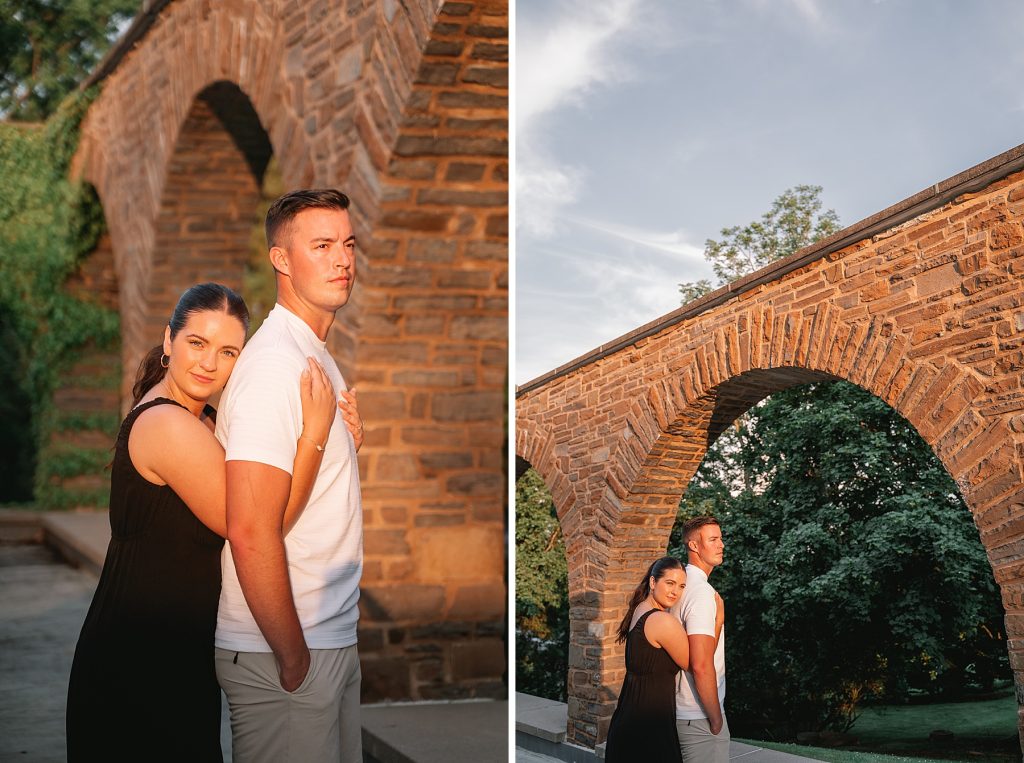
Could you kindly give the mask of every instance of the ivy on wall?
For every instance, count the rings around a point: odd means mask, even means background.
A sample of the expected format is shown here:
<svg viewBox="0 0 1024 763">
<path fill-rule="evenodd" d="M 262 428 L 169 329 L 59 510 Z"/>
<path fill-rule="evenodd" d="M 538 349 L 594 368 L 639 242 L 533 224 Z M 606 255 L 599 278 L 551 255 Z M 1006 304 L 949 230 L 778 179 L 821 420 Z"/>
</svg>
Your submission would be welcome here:
<svg viewBox="0 0 1024 763">
<path fill-rule="evenodd" d="M 100 454 L 75 448 L 66 452 L 44 447 L 62 422 L 53 405 L 53 394 L 82 351 L 114 348 L 120 340 L 118 314 L 102 305 L 72 295 L 64 286 L 83 258 L 93 250 L 104 227 L 103 212 L 92 187 L 69 179 L 70 163 L 78 143 L 80 122 L 95 93 L 73 93 L 43 125 L 0 123 L 0 384 L 5 398 L 0 417 L 0 457 L 9 473 L 0 471 L 0 504 L 34 499 L 41 509 L 70 502 L 52 489 L 54 476 L 66 477 L 82 469 L 95 469 Z M 104 430 L 110 425 L 110 417 L 101 417 Z M 71 417 L 71 429 L 84 423 Z M 102 502 L 102 494 L 91 498 Z"/>
</svg>

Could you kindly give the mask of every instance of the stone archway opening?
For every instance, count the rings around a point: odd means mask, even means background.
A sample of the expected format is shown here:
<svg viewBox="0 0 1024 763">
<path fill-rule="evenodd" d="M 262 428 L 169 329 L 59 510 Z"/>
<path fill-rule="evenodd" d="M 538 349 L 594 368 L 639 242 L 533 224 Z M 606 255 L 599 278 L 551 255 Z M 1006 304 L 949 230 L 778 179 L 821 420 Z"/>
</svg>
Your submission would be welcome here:
<svg viewBox="0 0 1024 763">
<path fill-rule="evenodd" d="M 567 564 L 564 541 L 551 493 L 540 474 L 523 458 L 517 456 L 515 480 L 515 534 L 516 552 L 515 587 L 516 601 L 515 624 L 515 665 L 517 692 L 560 702 L 567 701 L 569 634 L 570 627 Z"/>
<path fill-rule="evenodd" d="M 126 345 L 124 353 L 125 369 L 134 369 L 142 355 L 158 340 L 169 315 L 181 293 L 195 283 L 214 281 L 243 292 L 250 239 L 258 217 L 264 177 L 273 152 L 270 140 L 248 96 L 234 83 L 219 80 L 197 94 L 182 124 L 167 166 L 156 224 L 153 252 L 143 294 L 132 296 L 141 301 L 122 305 Z"/>
<path fill-rule="evenodd" d="M 941 462 L 909 421 L 867 390 L 825 375 L 794 369 L 748 371 L 718 386 L 706 413 L 708 450 L 689 480 L 667 550 L 685 558 L 680 530 L 684 518 L 709 513 L 721 520 L 727 548 L 726 561 L 712 580 L 727 602 L 728 709 L 733 736 L 815 744 L 828 736 L 834 744 L 903 745 L 906 751 L 929 747 L 929 733 L 945 728 L 946 703 L 983 700 L 959 706 L 1005 719 L 1006 728 L 944 739 L 943 747 L 1012 756 L 1017 748 L 1013 677 L 1007 657 L 1005 612 L 998 585 L 967 502 Z M 912 703 L 898 712 L 938 714 L 933 723 L 921 723 L 913 735 L 892 736 L 878 707 Z"/>
</svg>

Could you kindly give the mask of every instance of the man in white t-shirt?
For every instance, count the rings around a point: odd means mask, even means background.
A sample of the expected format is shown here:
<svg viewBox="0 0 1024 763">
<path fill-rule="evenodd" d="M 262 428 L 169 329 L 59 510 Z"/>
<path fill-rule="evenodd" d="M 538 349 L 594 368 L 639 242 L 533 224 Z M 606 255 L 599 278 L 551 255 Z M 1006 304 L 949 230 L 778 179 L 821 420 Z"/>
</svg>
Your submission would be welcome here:
<svg viewBox="0 0 1024 763">
<path fill-rule="evenodd" d="M 730 738 L 724 711 L 725 686 L 724 633 L 724 603 L 708 580 L 711 571 L 723 561 L 724 547 L 720 525 L 714 517 L 706 516 L 688 520 L 683 526 L 683 538 L 688 551 L 685 593 L 674 609 L 681 620 L 687 633 L 690 653 L 690 671 L 682 671 L 677 682 L 676 705 L 676 726 L 684 763 L 728 763 Z"/>
<path fill-rule="evenodd" d="M 266 229 L 270 260 L 276 272 L 277 304 L 242 352 L 222 399 L 216 433 L 226 451 L 228 541 L 222 559 L 223 580 L 216 635 L 216 672 L 230 704 L 234 760 L 239 763 L 254 761 L 362 761 L 359 712 L 360 672 L 356 645 L 357 607 L 362 566 L 362 516 L 356 452 L 362 441 L 362 425 L 354 399 L 325 344 L 337 310 L 348 302 L 355 278 L 355 244 L 346 195 L 334 190 L 294 191 L 278 199 L 267 212 Z M 305 508 L 285 538 L 283 524 L 297 444 L 303 439 L 299 377 L 311 356 L 320 362 L 346 409 L 334 419 L 327 442 L 303 445 L 322 451 L 322 461 Z"/>
</svg>

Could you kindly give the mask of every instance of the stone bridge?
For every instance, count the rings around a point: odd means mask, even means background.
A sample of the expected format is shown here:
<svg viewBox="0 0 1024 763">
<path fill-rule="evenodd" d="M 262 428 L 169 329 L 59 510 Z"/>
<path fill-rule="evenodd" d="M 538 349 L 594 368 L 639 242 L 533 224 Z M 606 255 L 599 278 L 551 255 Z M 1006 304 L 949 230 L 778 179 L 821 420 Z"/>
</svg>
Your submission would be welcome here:
<svg viewBox="0 0 1024 763">
<path fill-rule="evenodd" d="M 171 309 L 184 288 L 213 279 L 241 289 L 266 168 L 275 157 L 285 189 L 331 186 L 349 193 L 359 248 L 360 283 L 329 337 L 329 346 L 350 383 L 357 384 L 368 436 L 360 456 L 365 512 L 365 565 L 360 636 L 365 701 L 505 695 L 504 432 L 507 368 L 507 110 L 508 9 L 506 0 L 147 0 L 136 20 L 89 80 L 100 89 L 85 118 L 73 172 L 96 188 L 109 232 L 85 269 L 84 283 L 100 283 L 103 269 L 123 326 L 121 408 L 142 354 L 158 342 Z"/>
<path fill-rule="evenodd" d="M 788 387 L 820 380 L 848 380 L 881 398 L 914 425 L 958 485 L 973 516 L 1002 596 L 1019 706 L 1024 698 L 1024 492 L 1021 465 L 1024 442 L 1024 149 L 1023 145 L 922 192 L 788 258 L 717 291 L 518 388 L 515 413 L 517 472 L 532 464 L 550 488 L 564 534 L 569 570 L 570 619 L 568 739 L 591 748 L 604 738 L 624 673 L 623 648 L 614 643 L 615 627 L 623 615 L 626 598 L 650 561 L 664 554 L 680 498 L 711 442 L 739 415 L 766 396 Z"/>
</svg>

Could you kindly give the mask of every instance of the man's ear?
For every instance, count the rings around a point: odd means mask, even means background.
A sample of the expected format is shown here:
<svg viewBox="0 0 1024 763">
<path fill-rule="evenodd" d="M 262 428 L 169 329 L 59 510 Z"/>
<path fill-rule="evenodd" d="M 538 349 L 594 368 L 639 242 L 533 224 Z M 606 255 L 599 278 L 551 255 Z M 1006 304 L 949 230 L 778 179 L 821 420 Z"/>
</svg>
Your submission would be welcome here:
<svg viewBox="0 0 1024 763">
<path fill-rule="evenodd" d="M 290 271 L 287 251 L 280 247 L 274 246 L 269 251 L 269 259 L 275 271 L 284 275 L 290 276 Z"/>
</svg>

